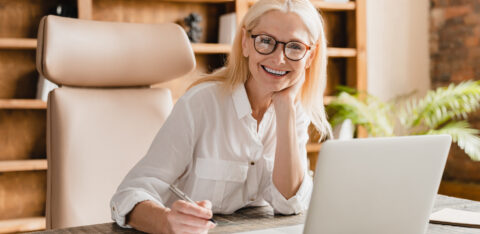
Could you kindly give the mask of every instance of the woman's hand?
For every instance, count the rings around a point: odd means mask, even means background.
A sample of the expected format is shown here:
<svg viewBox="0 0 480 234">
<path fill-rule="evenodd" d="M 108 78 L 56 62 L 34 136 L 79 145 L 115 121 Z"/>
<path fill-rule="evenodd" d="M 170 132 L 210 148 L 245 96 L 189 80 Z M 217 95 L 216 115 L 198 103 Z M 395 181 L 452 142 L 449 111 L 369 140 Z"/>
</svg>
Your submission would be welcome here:
<svg viewBox="0 0 480 234">
<path fill-rule="evenodd" d="M 167 229 L 169 233 L 208 233 L 208 230 L 215 227 L 216 225 L 208 220 L 213 216 L 211 209 L 212 205 L 210 201 L 205 201 L 197 202 L 197 205 L 189 203 L 182 200 L 178 200 L 172 204 L 171 210 L 167 212 L 166 218 L 168 227 Z"/>
<path fill-rule="evenodd" d="M 295 99 L 301 88 L 305 80 L 305 76 L 301 75 L 294 81 L 292 85 L 280 91 L 276 92 L 272 95 L 272 101 L 276 110 L 285 109 L 282 107 L 285 107 L 293 105 L 295 101 Z"/>
</svg>

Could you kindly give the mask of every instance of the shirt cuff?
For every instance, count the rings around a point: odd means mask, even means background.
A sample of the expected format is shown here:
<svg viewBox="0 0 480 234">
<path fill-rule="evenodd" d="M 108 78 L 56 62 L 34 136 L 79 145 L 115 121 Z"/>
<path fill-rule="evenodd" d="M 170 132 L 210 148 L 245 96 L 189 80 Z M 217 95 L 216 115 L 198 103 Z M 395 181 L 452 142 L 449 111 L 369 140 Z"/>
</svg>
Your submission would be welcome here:
<svg viewBox="0 0 480 234">
<path fill-rule="evenodd" d="M 161 203 L 156 200 L 153 196 L 148 193 L 144 191 L 134 190 L 125 190 L 127 191 L 118 192 L 115 194 L 110 203 L 111 212 L 111 216 L 114 221 L 120 226 L 124 228 L 131 228 L 131 226 L 126 224 L 126 217 L 131 211 L 135 206 L 137 204 L 143 201 L 149 200 L 153 201 L 157 203 L 161 206 L 164 207 Z"/>
<path fill-rule="evenodd" d="M 308 207 L 311 195 L 313 184 L 312 178 L 308 174 L 308 170 L 306 170 L 304 174 L 304 178 L 300 187 L 295 195 L 287 200 L 278 190 L 272 182 L 269 187 L 269 191 L 271 198 L 271 204 L 274 209 L 275 213 L 286 214 L 297 214 L 308 209 Z"/>
</svg>

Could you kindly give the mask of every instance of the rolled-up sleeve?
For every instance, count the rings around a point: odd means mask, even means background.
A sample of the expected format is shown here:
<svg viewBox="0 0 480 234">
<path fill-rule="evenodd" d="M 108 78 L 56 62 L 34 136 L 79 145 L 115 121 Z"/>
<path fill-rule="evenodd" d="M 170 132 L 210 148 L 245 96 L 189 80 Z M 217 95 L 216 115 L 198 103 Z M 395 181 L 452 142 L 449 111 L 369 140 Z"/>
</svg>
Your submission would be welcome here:
<svg viewBox="0 0 480 234">
<path fill-rule="evenodd" d="M 269 171 L 267 176 L 268 180 L 264 195 L 265 200 L 274 208 L 275 213 L 286 214 L 297 214 L 308 209 L 308 207 L 312 191 L 313 183 L 312 177 L 308 173 L 309 169 L 307 163 L 307 158 L 306 145 L 309 138 L 308 131 L 308 127 L 310 123 L 310 119 L 303 110 L 300 104 L 297 104 L 296 119 L 297 140 L 299 148 L 299 155 L 302 167 L 304 173 L 303 180 L 295 195 L 287 200 L 278 190 L 274 184 L 272 178 L 272 171 Z"/>
<path fill-rule="evenodd" d="M 269 185 L 265 192 L 265 198 L 271 205 L 274 209 L 275 213 L 286 214 L 297 214 L 301 212 L 306 210 L 308 207 L 312 190 L 312 179 L 306 171 L 301 185 L 296 194 L 292 197 L 287 200 L 277 189 L 273 183 L 273 182 Z"/>
<path fill-rule="evenodd" d="M 194 124 L 191 111 L 187 102 L 183 98 L 179 99 L 171 113 L 155 137 L 147 153 L 130 171 L 119 186 L 110 203 L 112 219 L 120 226 L 125 227 L 130 227 L 127 223 L 126 217 L 131 211 L 137 203 L 148 200 L 152 201 L 163 207 L 170 196 L 168 188 L 187 168 L 191 161 L 194 142 Z"/>
<path fill-rule="evenodd" d="M 120 192 L 115 193 L 114 197 L 112 198 L 110 206 L 111 206 L 111 211 L 112 219 L 120 226 L 126 228 L 130 228 L 131 226 L 126 224 L 126 217 L 135 206 L 137 203 L 148 200 L 154 201 L 160 205 L 163 206 L 159 199 L 151 195 L 147 192 L 133 189 L 128 189 Z"/>
</svg>

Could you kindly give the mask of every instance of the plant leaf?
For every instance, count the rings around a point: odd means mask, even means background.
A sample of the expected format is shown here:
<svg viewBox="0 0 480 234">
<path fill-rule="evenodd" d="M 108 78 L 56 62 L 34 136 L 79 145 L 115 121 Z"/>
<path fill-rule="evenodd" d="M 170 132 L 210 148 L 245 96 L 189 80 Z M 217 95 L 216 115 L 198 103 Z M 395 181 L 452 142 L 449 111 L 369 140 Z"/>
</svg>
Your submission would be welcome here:
<svg viewBox="0 0 480 234">
<path fill-rule="evenodd" d="M 333 112 L 334 113 L 330 119 L 330 122 L 333 127 L 347 119 L 351 120 L 354 125 L 361 125 L 367 128 L 367 130 L 371 136 L 393 136 L 393 126 L 392 122 L 389 118 L 389 114 L 391 107 L 387 104 L 380 101 L 372 96 L 367 96 L 364 101 L 359 99 L 358 96 L 354 96 L 342 91 L 338 97 L 334 98 L 326 108 L 329 113 Z"/>
<path fill-rule="evenodd" d="M 458 146 L 465 151 L 465 152 L 471 159 L 476 161 L 480 161 L 480 138 L 478 135 L 480 130 L 476 129 L 470 127 L 469 123 L 465 121 L 460 121 L 456 122 L 450 122 L 440 129 L 436 130 L 431 130 L 426 133 L 429 134 L 447 134 L 451 136 L 453 142 L 457 143 Z"/>
<path fill-rule="evenodd" d="M 465 118 L 467 114 L 476 111 L 480 106 L 480 81 L 467 81 L 457 85 L 451 84 L 448 87 L 440 88 L 434 91 L 429 91 L 426 96 L 418 102 L 414 101 L 407 105 L 401 116 L 400 120 L 407 128 L 417 126 L 423 122 L 427 126 L 431 129 L 437 128 L 452 119 L 456 118 L 458 119 Z"/>
</svg>

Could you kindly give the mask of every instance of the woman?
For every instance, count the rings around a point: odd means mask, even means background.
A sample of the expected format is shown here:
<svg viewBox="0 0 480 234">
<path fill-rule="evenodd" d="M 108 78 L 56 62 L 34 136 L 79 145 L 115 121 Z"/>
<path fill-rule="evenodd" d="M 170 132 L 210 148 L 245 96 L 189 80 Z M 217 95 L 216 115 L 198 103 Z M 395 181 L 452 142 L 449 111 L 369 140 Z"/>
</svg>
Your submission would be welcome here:
<svg viewBox="0 0 480 234">
<path fill-rule="evenodd" d="M 260 205 L 268 202 L 278 214 L 295 214 L 307 209 L 313 181 L 307 172 L 306 148 L 308 125 L 312 122 L 324 137 L 331 135 L 323 107 L 323 92 L 326 80 L 326 45 L 321 18 L 314 6 L 307 0 L 259 0 L 246 14 L 237 33 L 226 68 L 197 82 L 176 104 L 171 114 L 156 136 L 147 154 L 129 173 L 119 187 L 111 202 L 112 216 L 120 226 L 131 227 L 147 232 L 176 233 L 199 233 L 206 232 L 215 225 L 209 221 L 213 213 L 231 213 L 242 207 Z M 169 191 L 169 184 L 174 184 L 198 203 L 193 204 L 180 200 Z"/>
</svg>

